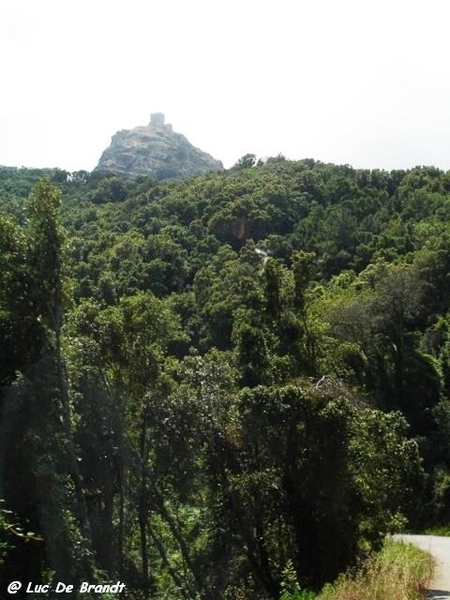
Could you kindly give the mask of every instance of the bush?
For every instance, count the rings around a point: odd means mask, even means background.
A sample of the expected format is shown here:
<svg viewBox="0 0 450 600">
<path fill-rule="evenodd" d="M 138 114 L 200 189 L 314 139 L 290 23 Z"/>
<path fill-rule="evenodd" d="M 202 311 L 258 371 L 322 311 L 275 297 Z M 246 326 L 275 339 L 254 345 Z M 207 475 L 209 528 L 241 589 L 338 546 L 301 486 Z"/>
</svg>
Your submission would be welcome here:
<svg viewBox="0 0 450 600">
<path fill-rule="evenodd" d="M 341 575 L 335 583 L 326 585 L 316 600 L 405 600 L 419 600 L 423 597 L 422 593 L 430 579 L 434 568 L 434 560 L 429 554 L 411 545 L 388 541 L 378 555 L 368 560 L 364 566 L 354 574 Z"/>
</svg>

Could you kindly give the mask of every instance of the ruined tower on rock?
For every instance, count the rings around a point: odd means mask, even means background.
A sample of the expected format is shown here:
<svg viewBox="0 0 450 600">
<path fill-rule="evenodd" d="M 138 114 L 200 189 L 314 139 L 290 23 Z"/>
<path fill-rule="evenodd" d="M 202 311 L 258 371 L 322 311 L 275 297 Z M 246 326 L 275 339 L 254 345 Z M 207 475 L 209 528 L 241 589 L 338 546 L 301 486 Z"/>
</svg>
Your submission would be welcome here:
<svg viewBox="0 0 450 600">
<path fill-rule="evenodd" d="M 181 134 L 174 132 L 171 124 L 165 124 L 165 114 L 160 112 L 150 114 L 150 122 L 148 126 L 139 126 L 131 130 L 122 130 L 116 133 L 112 138 L 110 146 L 103 153 L 95 170 L 136 175 L 143 175 L 154 174 L 158 179 L 175 178 L 184 178 L 209 172 L 223 170 L 222 163 L 206 153 L 195 147 Z"/>
<path fill-rule="evenodd" d="M 151 115 L 150 122 L 150 126 L 157 128 L 164 128 L 165 124 L 165 115 L 162 113 L 154 113 L 152 114 Z"/>
</svg>

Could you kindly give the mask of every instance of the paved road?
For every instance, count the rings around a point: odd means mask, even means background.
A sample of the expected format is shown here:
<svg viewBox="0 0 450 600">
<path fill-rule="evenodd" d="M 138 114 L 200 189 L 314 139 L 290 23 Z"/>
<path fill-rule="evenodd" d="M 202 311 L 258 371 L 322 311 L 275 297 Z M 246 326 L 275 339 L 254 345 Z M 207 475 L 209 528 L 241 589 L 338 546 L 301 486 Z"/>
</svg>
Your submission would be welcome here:
<svg viewBox="0 0 450 600">
<path fill-rule="evenodd" d="M 433 580 L 430 585 L 430 589 L 426 597 L 430 600 L 439 600 L 450 599 L 450 537 L 446 537 L 422 535 L 403 535 L 394 537 L 407 543 L 411 543 L 428 552 L 436 558 L 436 568 Z"/>
</svg>

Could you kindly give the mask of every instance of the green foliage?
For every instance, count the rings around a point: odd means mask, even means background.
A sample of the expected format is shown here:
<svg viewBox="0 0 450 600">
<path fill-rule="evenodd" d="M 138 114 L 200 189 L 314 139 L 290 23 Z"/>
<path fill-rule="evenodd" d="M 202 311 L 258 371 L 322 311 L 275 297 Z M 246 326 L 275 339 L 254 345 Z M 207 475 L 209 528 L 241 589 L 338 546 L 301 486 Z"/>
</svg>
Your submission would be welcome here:
<svg viewBox="0 0 450 600">
<path fill-rule="evenodd" d="M 235 169 L 242 169 L 254 167 L 256 164 L 256 156 L 253 154 L 249 153 L 240 158 L 234 166 Z"/>
<path fill-rule="evenodd" d="M 436 536 L 449 537 L 450 535 L 450 526 L 448 525 L 444 525 L 440 526 L 436 526 L 428 528 L 426 528 L 423 532 L 424 535 L 431 535 Z"/>
<path fill-rule="evenodd" d="M 127 195 L 127 190 L 124 184 L 118 177 L 111 176 L 99 181 L 98 186 L 94 193 L 93 191 L 92 200 L 95 204 L 99 204 L 109 202 L 117 202 L 125 200 Z"/>
<path fill-rule="evenodd" d="M 317 600 L 364 600 L 368 598 L 375 600 L 383 600 L 387 598 L 395 600 L 402 600 L 406 598 L 417 600 L 423 597 L 423 590 L 427 588 L 434 569 L 434 562 L 432 556 L 413 546 L 388 540 L 378 554 L 368 560 L 355 572 L 346 573 L 339 577 L 335 583 L 326 585 Z"/>
<path fill-rule="evenodd" d="M 311 599 L 315 590 L 381 543 L 384 534 L 405 526 L 447 523 L 449 514 L 450 354 L 450 259 L 450 186 L 448 174 L 432 168 L 390 172 L 359 170 L 307 160 L 292 162 L 281 156 L 262 162 L 249 153 L 230 170 L 182 181 L 158 182 L 151 178 L 56 170 L 0 169 L 0 488 L 20 527 L 38 532 L 28 546 L 13 535 L 4 564 L 6 574 L 28 577 L 91 577 L 100 582 L 122 577 L 135 598 Z M 3 512 L 0 528 L 9 528 Z"/>
</svg>

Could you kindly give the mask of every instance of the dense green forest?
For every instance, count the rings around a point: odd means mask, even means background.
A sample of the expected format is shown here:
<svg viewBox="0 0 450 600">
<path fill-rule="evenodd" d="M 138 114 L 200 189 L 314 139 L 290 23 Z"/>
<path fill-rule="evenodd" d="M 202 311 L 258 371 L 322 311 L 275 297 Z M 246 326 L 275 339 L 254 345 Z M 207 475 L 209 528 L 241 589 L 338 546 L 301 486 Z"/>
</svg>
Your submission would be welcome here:
<svg viewBox="0 0 450 600">
<path fill-rule="evenodd" d="M 213 600 L 294 599 L 301 589 L 316 591 L 377 548 L 387 533 L 449 522 L 450 507 L 450 174 L 427 166 L 404 171 L 359 170 L 307 160 L 292 162 L 279 155 L 263 164 L 248 154 L 229 170 L 178 182 L 91 173 L 0 167 L 0 567 L 3 581 L 126 583 L 125 599 Z"/>
</svg>

